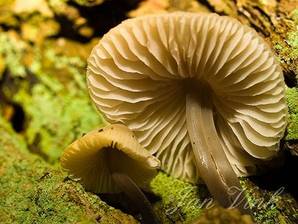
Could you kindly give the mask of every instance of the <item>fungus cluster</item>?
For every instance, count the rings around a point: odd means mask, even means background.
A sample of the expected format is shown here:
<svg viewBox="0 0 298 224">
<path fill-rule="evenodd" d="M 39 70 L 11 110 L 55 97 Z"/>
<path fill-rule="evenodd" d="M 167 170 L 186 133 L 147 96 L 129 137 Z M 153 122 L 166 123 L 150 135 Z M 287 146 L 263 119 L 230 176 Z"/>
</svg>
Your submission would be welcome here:
<svg viewBox="0 0 298 224">
<path fill-rule="evenodd" d="M 229 17 L 223 17 L 213 14 L 200 14 L 180 12 L 168 14 L 153 15 L 127 20 L 108 32 L 93 50 L 88 60 L 87 79 L 91 97 L 99 110 L 104 113 L 108 121 L 125 123 L 136 135 L 141 145 L 159 158 L 163 169 L 174 176 L 192 182 L 197 182 L 199 177 L 203 178 L 212 194 L 226 207 L 229 203 L 227 189 L 232 186 L 240 186 L 237 177 L 255 173 L 257 164 L 270 159 L 276 155 L 279 149 L 279 142 L 283 135 L 286 123 L 287 108 L 284 95 L 285 89 L 282 72 L 270 49 L 254 30 Z"/>
<path fill-rule="evenodd" d="M 162 169 L 175 177 L 195 183 L 201 177 L 214 197 L 224 206 L 229 206 L 234 198 L 229 195 L 229 187 L 240 187 L 237 176 L 254 175 L 259 164 L 276 156 L 279 150 L 279 142 L 283 135 L 286 125 L 287 107 L 285 101 L 285 86 L 281 70 L 269 48 L 253 29 L 242 25 L 234 19 L 217 15 L 179 12 L 170 14 L 152 15 L 126 20 L 108 32 L 94 48 L 88 60 L 87 81 L 91 97 L 99 110 L 104 113 L 108 121 L 123 123 L 134 132 L 141 145 L 160 160 Z M 79 163 L 87 156 L 96 156 L 100 140 L 94 137 L 90 153 L 78 157 L 73 164 Z M 91 170 L 76 170 L 75 165 L 68 167 L 78 174 L 96 172 Z M 94 188 L 97 189 L 105 183 L 111 183 L 108 178 L 97 177 L 103 182 Z M 98 164 L 98 169 L 103 169 L 102 160 Z M 87 186 L 94 186 L 86 181 Z"/>
</svg>

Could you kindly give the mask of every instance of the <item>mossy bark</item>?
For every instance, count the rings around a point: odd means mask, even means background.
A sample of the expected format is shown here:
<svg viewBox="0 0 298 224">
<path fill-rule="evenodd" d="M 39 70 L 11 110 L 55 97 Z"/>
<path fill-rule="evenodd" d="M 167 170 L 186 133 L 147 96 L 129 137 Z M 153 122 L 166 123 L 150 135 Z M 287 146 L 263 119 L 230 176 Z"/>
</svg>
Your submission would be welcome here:
<svg viewBox="0 0 298 224">
<path fill-rule="evenodd" d="M 85 1 L 81 0 L 41 1 L 42 5 L 47 4 L 51 14 L 43 15 L 39 7 L 32 12 L 16 12 L 9 4 L 14 1 L 0 1 L 0 114 L 14 124 L 19 124 L 16 119 L 19 107 L 24 111 L 24 126 L 15 129 L 24 137 L 25 141 L 18 135 L 0 118 L 0 223 L 136 223 L 136 219 L 106 205 L 97 195 L 86 192 L 78 182 L 60 169 L 58 165 L 51 165 L 45 161 L 56 163 L 64 147 L 84 132 L 104 123 L 96 113 L 89 100 L 85 84 L 85 62 L 91 48 L 105 32 L 125 19 L 125 15 L 137 15 L 128 11 L 135 7 L 138 0 L 133 0 Z M 298 67 L 298 19 L 297 0 L 146 0 L 141 13 L 179 10 L 201 12 L 213 12 L 234 17 L 253 28 L 268 42 L 281 64 L 289 87 L 297 87 Z M 209 197 L 205 187 L 191 185 L 161 173 L 152 183 L 152 190 L 162 198 L 154 206 L 163 223 L 186 223 L 200 216 L 198 223 L 213 223 L 227 220 L 228 212 L 222 209 L 210 211 L 201 207 L 204 199 Z M 242 182 L 256 219 L 260 223 L 298 223 L 298 206 L 292 194 L 295 186 L 288 182 L 274 183 L 273 176 L 285 176 L 294 179 L 297 166 L 290 166 L 278 172 L 273 170 L 267 177 L 262 177 L 267 186 L 259 181 L 244 179 Z M 297 92 L 294 88 L 289 91 L 288 98 L 293 125 L 297 117 L 297 109 L 295 98 Z M 288 128 L 289 136 L 284 147 L 297 149 L 297 139 L 290 137 L 297 135 L 297 128 Z M 282 186 L 286 187 L 282 194 L 272 197 Z M 293 165 L 297 160 L 290 158 Z"/>
<path fill-rule="evenodd" d="M 31 154 L 27 151 L 26 147 L 21 138 L 14 133 L 2 119 L 0 122 L 0 217 L 0 223 L 83 223 L 129 223 L 138 223 L 133 217 L 125 214 L 118 210 L 114 209 L 101 201 L 99 197 L 91 193 L 86 192 L 77 180 L 73 179 L 65 172 L 58 168 L 51 166 L 39 157 Z"/>
</svg>

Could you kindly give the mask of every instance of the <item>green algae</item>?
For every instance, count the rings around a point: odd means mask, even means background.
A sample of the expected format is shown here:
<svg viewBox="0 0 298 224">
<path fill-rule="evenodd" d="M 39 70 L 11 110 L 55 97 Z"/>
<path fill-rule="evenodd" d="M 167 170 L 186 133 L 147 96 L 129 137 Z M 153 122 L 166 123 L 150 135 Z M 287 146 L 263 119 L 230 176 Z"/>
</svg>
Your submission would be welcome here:
<svg viewBox="0 0 298 224">
<path fill-rule="evenodd" d="M 288 121 L 289 123 L 287 129 L 287 133 L 285 139 L 288 140 L 298 140 L 298 89 L 296 88 L 287 88 L 286 93 L 286 97 L 289 110 L 289 117 Z"/>
<path fill-rule="evenodd" d="M 83 187 L 75 180 L 74 180 L 66 173 L 58 168 L 54 168 L 46 163 L 40 158 L 26 152 L 25 145 L 18 135 L 13 134 L 13 132 L 3 119 L 0 119 L 0 197 L 0 223 L 22 223 L 26 224 L 37 223 L 112 223 L 138 223 L 130 216 L 126 215 L 118 210 L 112 208 L 100 200 L 98 196 L 84 191 Z"/>
</svg>

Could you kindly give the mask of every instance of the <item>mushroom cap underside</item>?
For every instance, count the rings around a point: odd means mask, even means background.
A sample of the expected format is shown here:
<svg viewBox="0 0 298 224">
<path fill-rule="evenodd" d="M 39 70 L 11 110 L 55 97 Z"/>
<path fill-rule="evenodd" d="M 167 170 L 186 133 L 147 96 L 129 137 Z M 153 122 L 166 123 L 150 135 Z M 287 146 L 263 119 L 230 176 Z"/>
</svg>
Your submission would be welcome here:
<svg viewBox="0 0 298 224">
<path fill-rule="evenodd" d="M 166 14 L 145 16 L 127 20 L 108 32 L 94 48 L 88 60 L 87 79 L 90 95 L 99 110 L 104 113 L 109 121 L 123 123 L 133 130 L 142 146 L 160 159 L 162 168 L 174 176 L 193 182 L 197 181 L 199 175 L 195 168 L 195 164 L 186 125 L 185 108 L 187 91 L 202 91 L 199 86 L 208 86 L 208 94 L 213 104 L 215 125 L 227 157 L 234 170 L 240 176 L 255 173 L 256 164 L 274 157 L 279 149 L 279 142 L 283 135 L 286 126 L 287 108 L 285 101 L 285 85 L 281 69 L 270 49 L 261 37 L 252 29 L 239 23 L 237 20 L 212 14 L 178 12 Z"/>
<path fill-rule="evenodd" d="M 98 193 L 116 193 L 121 191 L 114 182 L 111 174 L 116 172 L 128 175 L 139 186 L 146 189 L 150 180 L 155 176 L 157 172 L 156 170 L 159 166 L 159 161 L 140 145 L 134 135 L 128 128 L 123 125 L 117 124 L 113 124 L 101 129 L 94 130 L 81 137 L 66 148 L 61 158 L 61 163 L 63 167 L 80 179 L 84 186 L 89 190 Z"/>
</svg>

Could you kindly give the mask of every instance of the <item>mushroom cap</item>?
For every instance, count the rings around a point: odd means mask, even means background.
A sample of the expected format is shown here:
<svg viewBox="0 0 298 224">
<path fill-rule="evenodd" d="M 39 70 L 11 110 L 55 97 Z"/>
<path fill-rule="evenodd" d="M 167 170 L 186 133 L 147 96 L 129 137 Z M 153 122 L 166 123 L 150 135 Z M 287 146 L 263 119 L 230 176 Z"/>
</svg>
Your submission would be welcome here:
<svg viewBox="0 0 298 224">
<path fill-rule="evenodd" d="M 279 149 L 279 142 L 283 135 L 286 126 L 287 108 L 285 100 L 285 85 L 281 69 L 270 49 L 261 37 L 252 29 L 241 24 L 236 19 L 210 14 L 177 12 L 166 14 L 145 16 L 127 20 L 109 31 L 94 48 L 88 60 L 87 81 L 91 97 L 99 110 L 105 114 L 106 118 L 110 121 L 122 122 L 134 131 L 141 144 L 160 159 L 163 169 L 174 176 L 192 182 L 196 182 L 199 176 L 197 172 L 186 125 L 186 97 L 187 91 L 202 91 L 199 84 L 207 85 L 209 89 L 207 93 L 213 103 L 215 125 L 227 157 L 237 175 L 242 176 L 252 174 L 256 171 L 257 164 L 276 155 Z"/>
<path fill-rule="evenodd" d="M 79 177 L 84 186 L 89 190 L 98 193 L 116 193 L 121 191 L 114 182 L 112 178 L 112 173 L 119 172 L 128 175 L 139 186 L 146 189 L 150 180 L 157 174 L 156 168 L 159 168 L 159 161 L 154 157 L 138 143 L 137 139 L 133 133 L 126 126 L 119 124 L 114 124 L 101 129 L 91 131 L 74 142 L 66 148 L 61 158 L 61 162 L 62 166 L 77 177 Z"/>
</svg>

